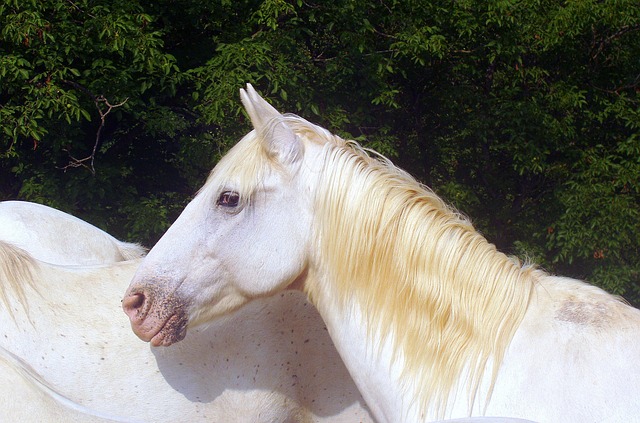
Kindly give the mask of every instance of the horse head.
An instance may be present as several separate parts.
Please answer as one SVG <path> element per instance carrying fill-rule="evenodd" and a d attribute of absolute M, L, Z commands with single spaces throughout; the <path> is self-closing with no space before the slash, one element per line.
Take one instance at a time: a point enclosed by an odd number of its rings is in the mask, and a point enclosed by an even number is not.
<path fill-rule="evenodd" d="M 253 298 L 267 296 L 288 286 L 305 274 L 310 233 L 309 182 L 306 177 L 313 166 L 305 159 L 305 149 L 310 148 L 291 128 L 286 118 L 259 96 L 249 84 L 246 91 L 241 89 L 241 98 L 254 127 L 216 166 L 203 187 L 148 255 L 136 274 L 123 300 L 123 307 L 130 319 L 133 330 L 142 339 L 156 345 L 169 345 L 184 338 L 187 328 L 233 311 Z"/>

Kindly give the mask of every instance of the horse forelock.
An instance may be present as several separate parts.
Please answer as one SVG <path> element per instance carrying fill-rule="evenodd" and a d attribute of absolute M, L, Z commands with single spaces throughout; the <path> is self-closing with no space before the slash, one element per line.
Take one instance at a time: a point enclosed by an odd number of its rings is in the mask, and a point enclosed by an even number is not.
<path fill-rule="evenodd" d="M 29 287 L 37 292 L 34 281 L 34 273 L 39 269 L 36 260 L 27 252 L 9 243 L 0 240 L 0 300 L 11 316 L 15 320 L 13 309 L 13 302 L 17 301 L 27 314 L 28 312 L 28 302 L 25 287 Z"/>
<path fill-rule="evenodd" d="M 492 386 L 504 354 L 526 311 L 535 279 L 542 272 L 520 264 L 501 253 L 474 229 L 470 222 L 445 204 L 437 195 L 385 159 L 373 158 L 354 141 L 347 145 L 335 145 L 329 149 L 318 187 L 315 209 L 317 216 L 314 237 L 317 241 L 318 261 L 330 279 L 330 289 L 340 305 L 357 304 L 370 332 L 379 334 L 384 339 L 391 334 L 397 358 L 401 356 L 404 367 L 402 376 L 405 387 L 414 387 L 421 412 L 431 409 L 440 414 L 445 413 L 450 393 L 466 380 L 471 409 L 486 368 L 492 368 Z M 318 288 L 313 280 L 305 287 L 313 301 L 321 301 Z"/>

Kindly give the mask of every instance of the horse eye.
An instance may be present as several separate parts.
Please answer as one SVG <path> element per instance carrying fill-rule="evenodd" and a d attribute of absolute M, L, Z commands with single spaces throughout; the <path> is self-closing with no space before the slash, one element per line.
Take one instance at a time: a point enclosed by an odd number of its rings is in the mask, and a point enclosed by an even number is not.
<path fill-rule="evenodd" d="M 224 207 L 234 207 L 238 206 L 239 202 L 239 194 L 235 192 L 231 191 L 226 191 L 221 193 L 217 201 L 217 204 Z"/>

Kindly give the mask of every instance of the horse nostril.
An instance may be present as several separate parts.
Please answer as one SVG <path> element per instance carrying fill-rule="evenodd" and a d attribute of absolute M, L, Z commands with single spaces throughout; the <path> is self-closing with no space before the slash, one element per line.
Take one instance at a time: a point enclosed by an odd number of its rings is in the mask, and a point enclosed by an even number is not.
<path fill-rule="evenodd" d="M 143 306 L 145 302 L 145 295 L 141 293 L 127 295 L 122 302 L 122 306 L 126 314 L 132 319 L 137 317 Z"/>

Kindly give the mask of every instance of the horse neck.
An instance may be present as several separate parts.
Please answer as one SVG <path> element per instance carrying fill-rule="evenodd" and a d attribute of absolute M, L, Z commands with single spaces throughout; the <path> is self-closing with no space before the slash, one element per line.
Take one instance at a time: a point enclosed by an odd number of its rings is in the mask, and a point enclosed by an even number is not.
<path fill-rule="evenodd" d="M 450 394 L 456 390 L 466 391 L 468 407 L 472 407 L 480 385 L 488 377 L 487 401 L 503 355 L 525 313 L 532 288 L 535 270 L 524 268 L 495 249 L 465 220 L 448 208 L 437 196 L 391 165 L 374 160 L 364 154 L 340 148 L 328 153 L 325 171 L 320 177 L 316 202 L 317 217 L 314 236 L 317 241 L 314 277 L 310 278 L 305 289 L 335 334 L 343 333 L 344 339 L 333 339 L 347 363 L 351 348 L 358 348 L 348 332 L 359 332 L 368 346 L 371 370 L 387 373 L 384 377 L 392 386 L 378 386 L 405 401 L 392 400 L 406 409 L 387 412 L 404 420 L 409 414 L 443 416 L 450 405 Z M 339 328 L 347 319 L 352 327 L 346 332 Z M 376 389 L 376 385 L 363 381 L 367 389 Z M 493 368 L 493 373 L 485 375 L 485 368 Z M 354 367 L 362 370 L 363 364 L 355 362 Z M 385 397 L 385 391 L 371 394 Z M 356 381 L 363 376 L 351 374 Z"/>

